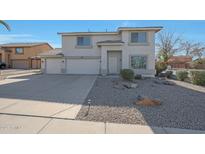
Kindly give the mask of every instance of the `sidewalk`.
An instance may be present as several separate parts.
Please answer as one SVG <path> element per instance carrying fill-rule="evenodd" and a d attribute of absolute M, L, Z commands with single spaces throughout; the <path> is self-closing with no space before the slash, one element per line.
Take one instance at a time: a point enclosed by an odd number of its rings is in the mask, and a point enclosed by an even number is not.
<path fill-rule="evenodd" d="M 28 115 L 18 115 L 6 114 L 2 113 L 1 115 L 0 113 L 0 133 L 3 134 L 205 134 L 205 131 L 191 130 L 186 129 L 168 128 L 164 128 L 145 126 L 139 125 L 119 124 L 109 123 L 97 122 L 85 121 L 81 121 L 70 119 L 66 119 L 51 117 L 40 117 Z"/>
<path fill-rule="evenodd" d="M 7 78 L 11 78 L 25 76 L 37 74 L 41 74 L 41 73 L 40 69 L 32 69 L 28 70 L 16 69 L 10 69 L 6 70 L 0 70 L 0 80 L 3 80 Z"/>

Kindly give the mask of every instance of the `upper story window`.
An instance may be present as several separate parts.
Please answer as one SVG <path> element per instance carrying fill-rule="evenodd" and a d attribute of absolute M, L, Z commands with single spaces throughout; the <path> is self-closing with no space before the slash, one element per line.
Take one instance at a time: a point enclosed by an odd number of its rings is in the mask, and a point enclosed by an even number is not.
<path fill-rule="evenodd" d="M 147 43 L 147 33 L 145 32 L 132 32 L 131 35 L 131 43 Z"/>
<path fill-rule="evenodd" d="M 84 36 L 80 37 L 77 37 L 77 46 L 91 46 L 91 38 L 88 36 Z"/>
<path fill-rule="evenodd" d="M 16 48 L 15 51 L 16 54 L 23 54 L 24 53 L 23 48 Z"/>

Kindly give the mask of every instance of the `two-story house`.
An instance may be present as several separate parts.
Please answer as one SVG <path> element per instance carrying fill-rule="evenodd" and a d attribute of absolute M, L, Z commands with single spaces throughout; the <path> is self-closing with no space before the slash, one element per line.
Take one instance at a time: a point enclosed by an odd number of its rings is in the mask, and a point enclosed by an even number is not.
<path fill-rule="evenodd" d="M 43 43 L 12 43 L 4 44 L 0 45 L 0 61 L 5 63 L 7 68 L 24 69 L 39 69 L 41 66 L 41 61 L 39 57 L 38 58 L 38 54 L 50 51 L 52 49 L 53 49 L 48 43 L 41 42 Z"/>
<path fill-rule="evenodd" d="M 161 30 L 163 27 L 119 27 L 116 32 L 66 32 L 58 33 L 62 38 L 62 50 L 53 50 L 47 53 L 41 55 L 42 59 L 41 62 L 42 68 L 45 73 L 56 74 L 100 74 L 104 75 L 115 74 L 119 74 L 121 69 L 129 68 L 134 70 L 135 73 L 144 75 L 145 76 L 155 76 L 155 33 Z"/>

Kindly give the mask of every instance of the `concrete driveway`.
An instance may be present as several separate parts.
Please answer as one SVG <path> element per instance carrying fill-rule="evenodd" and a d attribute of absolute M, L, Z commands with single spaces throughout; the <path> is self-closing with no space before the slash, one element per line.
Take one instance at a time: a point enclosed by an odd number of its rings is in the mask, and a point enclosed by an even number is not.
<path fill-rule="evenodd" d="M 31 76 L 21 77 L 17 78 L 13 78 L 0 81 L 0 119 L 4 115 L 22 115 L 22 116 L 26 115 L 30 116 L 56 118 L 75 119 L 75 118 L 94 83 L 96 79 L 96 76 L 79 76 L 57 75 L 33 75 Z M 4 120 L 1 119 L 1 126 Z"/>

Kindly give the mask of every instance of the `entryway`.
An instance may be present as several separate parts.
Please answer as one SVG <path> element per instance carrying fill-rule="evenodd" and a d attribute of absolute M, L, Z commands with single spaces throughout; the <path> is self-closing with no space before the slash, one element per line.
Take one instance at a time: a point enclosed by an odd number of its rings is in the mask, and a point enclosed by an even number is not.
<path fill-rule="evenodd" d="M 36 58 L 35 59 L 31 59 L 31 69 L 40 69 L 41 67 L 41 60 Z"/>
<path fill-rule="evenodd" d="M 107 64 L 108 68 L 108 74 L 119 74 L 122 66 L 122 52 L 120 51 L 108 51 L 108 66 Z"/>

